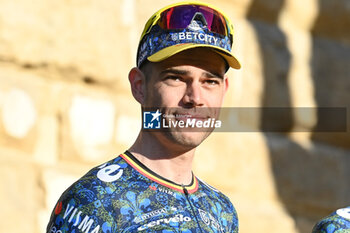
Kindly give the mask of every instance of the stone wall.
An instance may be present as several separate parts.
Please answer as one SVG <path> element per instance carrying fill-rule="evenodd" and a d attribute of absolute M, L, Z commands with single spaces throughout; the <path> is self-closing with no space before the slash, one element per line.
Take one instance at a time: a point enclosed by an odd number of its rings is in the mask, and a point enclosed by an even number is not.
<path fill-rule="evenodd" d="M 135 64 L 135 54 L 139 36 L 148 17 L 156 10 L 174 1 L 148 0 L 73 0 L 67 1 L 49 0 L 0 0 L 0 167 L 1 232 L 44 232 L 51 211 L 60 195 L 68 186 L 91 168 L 123 152 L 134 140 L 140 127 L 139 107 L 130 92 L 127 79 L 128 70 Z M 343 133 L 320 133 L 314 132 L 322 116 L 316 111 L 309 117 L 305 117 L 291 107 L 349 107 L 350 91 L 350 33 L 350 6 L 347 0 L 216 0 L 208 1 L 223 9 L 232 19 L 235 26 L 234 52 L 241 60 L 243 69 L 229 72 L 231 84 L 224 106 L 247 107 L 287 107 L 291 110 L 286 114 L 275 116 L 273 123 L 266 115 L 263 108 L 253 119 L 242 119 L 243 125 L 263 127 L 272 123 L 285 133 L 243 132 L 221 133 L 212 134 L 198 149 L 194 169 L 197 175 L 228 195 L 237 208 L 240 220 L 240 232 L 282 233 L 308 233 L 317 219 L 340 207 L 350 205 L 350 135 L 348 131 Z"/>

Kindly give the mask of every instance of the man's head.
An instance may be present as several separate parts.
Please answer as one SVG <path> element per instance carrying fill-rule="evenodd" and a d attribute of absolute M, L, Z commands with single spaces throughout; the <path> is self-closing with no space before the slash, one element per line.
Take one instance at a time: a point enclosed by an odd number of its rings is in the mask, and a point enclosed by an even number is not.
<path fill-rule="evenodd" d="M 232 26 L 222 14 L 206 5 L 195 3 L 195 4 L 171 6 L 160 11 L 153 15 L 146 25 L 142 35 L 138 51 L 138 67 L 133 68 L 130 72 L 129 77 L 134 97 L 141 105 L 143 110 L 147 108 L 160 108 L 165 118 L 173 115 L 175 121 L 187 120 L 182 118 L 191 115 L 198 120 L 204 120 L 216 114 L 209 109 L 218 108 L 222 106 L 223 99 L 228 87 L 228 80 L 225 74 L 229 66 L 240 69 L 240 64 L 231 53 L 232 37 Z M 166 146 L 173 146 L 175 150 L 181 148 L 191 149 L 198 146 L 211 132 L 192 132 L 177 129 L 173 130 L 149 133 Z M 181 40 L 184 34 L 185 39 Z"/>

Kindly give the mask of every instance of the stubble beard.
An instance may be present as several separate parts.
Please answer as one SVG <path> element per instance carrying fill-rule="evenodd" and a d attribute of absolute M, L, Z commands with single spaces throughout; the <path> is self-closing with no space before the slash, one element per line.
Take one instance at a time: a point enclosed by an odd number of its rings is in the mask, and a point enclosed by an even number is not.
<path fill-rule="evenodd" d="M 212 132 L 194 132 L 186 131 L 172 130 L 168 130 L 170 131 L 162 132 L 157 132 L 157 138 L 161 141 L 163 145 L 169 148 L 172 148 L 179 151 L 181 150 L 186 151 L 191 150 L 199 146 L 211 133 Z"/>

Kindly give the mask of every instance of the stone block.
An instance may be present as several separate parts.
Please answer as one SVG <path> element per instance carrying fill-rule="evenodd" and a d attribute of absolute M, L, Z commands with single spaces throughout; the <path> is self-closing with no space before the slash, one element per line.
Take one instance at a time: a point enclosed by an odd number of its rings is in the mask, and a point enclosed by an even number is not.
<path fill-rule="evenodd" d="M 34 73 L 26 72 L 13 66 L 1 65 L 0 81 L 0 133 L 3 137 L 0 137 L 0 144 L 5 147 L 12 148 L 23 151 L 28 154 L 34 154 L 37 149 L 38 137 L 41 137 L 42 133 L 39 129 L 43 123 L 42 118 L 45 116 L 54 116 L 55 102 L 53 100 L 53 94 L 50 83 Z M 54 137 L 58 132 L 54 130 L 50 136 Z M 57 149 L 55 145 L 51 145 L 54 147 L 49 150 L 53 152 Z M 53 158 L 56 155 L 52 154 Z"/>
<path fill-rule="evenodd" d="M 29 132 L 35 124 L 37 120 L 37 111 L 35 107 L 34 103 L 31 97 L 23 90 L 13 87 L 9 91 L 4 93 L 2 97 L 3 98 L 2 105 L 2 119 L 3 125 L 7 134 L 15 138 L 21 139 L 27 136 Z"/>
<path fill-rule="evenodd" d="M 348 100 L 350 99 L 350 94 L 349 90 L 350 86 L 350 82 L 349 78 L 350 70 L 350 46 L 325 39 L 315 38 L 313 40 L 311 67 L 314 86 L 314 96 L 317 106 L 326 107 L 340 107 L 349 109 L 350 105 Z M 349 126 L 350 117 L 348 110 L 346 118 L 347 122 L 346 132 L 332 133 L 333 132 L 323 133 L 315 133 L 312 137 L 314 140 L 345 148 L 350 148 L 350 124 Z M 337 125 L 338 121 L 335 119 L 330 118 L 325 114 L 318 114 L 319 121 L 317 127 L 322 127 L 322 121 L 326 120 L 331 124 Z"/>
<path fill-rule="evenodd" d="M 0 38 L 0 56 L 10 60 L 15 60 L 23 64 L 30 64 L 34 66 L 45 64 L 53 65 L 58 68 L 76 70 L 81 78 L 88 77 L 95 80 L 119 87 L 128 84 L 125 78 L 130 67 L 135 65 L 137 44 L 136 34 L 134 25 L 138 24 L 133 14 L 135 6 L 128 1 L 110 1 L 102 2 L 94 0 L 84 1 L 75 0 L 64 3 L 60 1 L 50 1 L 38 0 L 31 2 L 20 0 L 15 2 L 1 1 L 0 8 L 2 31 Z"/>
<path fill-rule="evenodd" d="M 254 200 L 236 196 L 233 193 L 233 198 L 231 198 L 231 201 L 236 202 L 236 209 L 238 213 L 240 229 L 239 230 L 240 233 L 262 232 L 275 233 L 301 233 L 296 227 L 294 220 L 279 202 L 255 202 Z M 306 231 L 305 233 L 309 233 L 312 231 Z"/>
<path fill-rule="evenodd" d="M 61 100 L 60 114 L 62 118 L 62 153 L 59 158 L 65 161 L 83 161 L 92 164 L 101 163 L 112 158 L 117 154 L 123 152 L 125 148 L 121 149 L 116 139 L 116 131 L 117 114 L 127 112 L 127 108 L 119 107 L 126 103 L 122 103 L 123 95 L 114 95 L 105 90 L 97 88 L 76 85 L 65 88 L 61 94 L 62 102 Z"/>
<path fill-rule="evenodd" d="M 300 233 L 308 233 L 312 232 L 312 230 L 315 225 L 320 219 L 311 219 L 300 216 L 296 217 L 296 224 L 298 227 Z"/>
<path fill-rule="evenodd" d="M 312 142 L 308 144 L 302 144 L 290 139 L 276 135 L 266 135 L 266 141 L 268 145 L 272 169 L 278 195 L 283 202 L 290 213 L 296 216 L 303 216 L 307 218 L 314 219 L 320 218 L 340 206 L 346 206 L 350 201 L 349 174 L 350 158 L 349 151 L 319 143 Z"/>
<path fill-rule="evenodd" d="M 133 97 L 130 90 L 128 90 L 128 94 L 122 95 L 118 95 L 117 100 L 116 106 L 118 110 L 116 123 L 115 134 L 115 141 L 119 148 L 129 148 L 133 144 L 137 137 L 142 125 L 141 110 L 141 106 Z M 124 151 L 117 151 L 114 153 L 119 153 Z"/>
<path fill-rule="evenodd" d="M 42 201 L 43 199 L 43 194 L 38 181 L 38 171 L 37 167 L 29 163 L 17 161 L 13 162 L 5 161 L 1 158 L 3 154 L 0 154 L 0 200 L 2 201 L 0 213 L 1 220 L 0 229 L 1 232 L 23 232 L 34 233 L 38 231 L 37 220 L 37 213 L 43 205 Z"/>
<path fill-rule="evenodd" d="M 59 143 L 59 134 L 60 130 L 59 127 L 59 123 L 57 117 L 52 115 L 50 116 L 41 116 L 38 126 L 38 136 L 36 145 L 34 153 L 34 157 L 36 161 L 43 165 L 48 164 L 52 165 L 56 163 L 58 159 L 58 154 L 60 146 Z"/>
<path fill-rule="evenodd" d="M 197 176 L 225 193 L 239 193 L 249 199 L 260 201 L 266 200 L 273 201 L 277 201 L 277 192 L 275 188 L 273 175 L 271 170 L 269 152 L 264 138 L 261 133 L 212 133 L 197 149 L 194 164 L 194 171 Z"/>
<path fill-rule="evenodd" d="M 319 11 L 318 16 L 314 24 L 312 31 L 313 35 L 319 37 L 325 37 L 331 39 L 333 39 L 344 42 L 348 44 L 350 43 L 350 34 L 349 30 L 350 24 L 350 5 L 348 0 L 318 0 L 318 7 Z"/>
<path fill-rule="evenodd" d="M 116 125 L 116 142 L 126 146 L 126 147 L 130 147 L 136 139 L 140 130 L 142 124 L 141 119 L 134 117 L 126 115 L 121 115 L 118 119 Z"/>
<path fill-rule="evenodd" d="M 236 35 L 234 48 L 240 59 L 242 66 L 241 70 L 229 70 L 230 85 L 227 98 L 232 98 L 226 101 L 234 103 L 232 106 L 241 107 L 257 107 L 261 106 L 261 98 L 263 91 L 264 71 L 263 67 L 262 54 L 256 31 L 253 25 L 249 21 L 243 20 L 236 26 Z"/>
<path fill-rule="evenodd" d="M 311 0 L 307 1 L 299 0 L 285 0 L 279 16 L 279 26 L 281 21 L 286 20 L 283 18 L 287 18 L 290 24 L 292 24 L 297 28 L 297 30 L 290 28 L 290 27 L 286 29 L 294 30 L 292 31 L 297 34 L 299 29 L 305 32 L 309 32 L 312 27 L 313 27 L 318 14 L 319 6 L 319 0 Z M 299 52 L 303 52 L 302 50 Z"/>
<path fill-rule="evenodd" d="M 277 23 L 279 14 L 284 2 L 283 0 L 270 0 L 266 1 L 262 0 L 252 0 L 250 4 L 249 9 L 247 13 L 247 18 L 250 19 L 262 21 L 269 23 L 275 24 Z"/>
<path fill-rule="evenodd" d="M 288 108 L 292 107 L 291 96 L 288 80 L 289 74 L 291 67 L 291 54 L 288 48 L 286 35 L 277 26 L 256 21 L 254 21 L 249 24 L 245 24 L 245 28 L 241 30 L 242 35 L 238 40 L 243 40 L 243 50 L 242 63 L 244 68 L 239 87 L 235 89 L 241 88 L 241 94 L 239 107 L 259 107 L 260 115 L 253 117 L 251 123 L 255 129 L 256 124 L 260 130 L 274 130 L 287 132 L 293 128 L 292 110 L 277 112 L 271 115 L 264 107 L 283 107 Z"/>
<path fill-rule="evenodd" d="M 276 26 L 271 26 L 271 25 L 259 22 L 253 22 L 252 25 L 254 27 L 260 50 L 260 57 L 262 64 L 264 82 L 263 84 L 264 90 L 262 102 L 262 106 L 290 106 L 290 102 L 288 92 L 288 84 L 287 80 L 290 69 L 291 55 L 287 45 L 287 40 L 286 36 L 282 30 Z"/>

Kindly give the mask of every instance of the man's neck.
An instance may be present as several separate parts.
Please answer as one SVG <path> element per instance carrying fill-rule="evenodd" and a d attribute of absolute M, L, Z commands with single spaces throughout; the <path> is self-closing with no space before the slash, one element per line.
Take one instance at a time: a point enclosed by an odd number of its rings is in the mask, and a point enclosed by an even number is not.
<path fill-rule="evenodd" d="M 141 132 L 133 146 L 129 150 L 138 160 L 151 170 L 161 176 L 178 184 L 185 185 L 189 185 L 192 180 L 192 163 L 194 155 L 195 148 L 191 149 L 175 150 L 169 145 L 165 146 L 161 143 L 154 137 L 150 134 Z"/>

